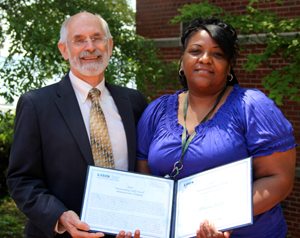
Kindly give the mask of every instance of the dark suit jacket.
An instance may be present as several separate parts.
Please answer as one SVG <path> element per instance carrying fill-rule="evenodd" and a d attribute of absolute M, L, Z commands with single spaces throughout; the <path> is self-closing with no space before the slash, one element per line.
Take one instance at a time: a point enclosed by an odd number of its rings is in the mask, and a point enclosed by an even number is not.
<path fill-rule="evenodd" d="M 15 129 L 7 176 L 7 183 L 12 197 L 21 211 L 29 218 L 24 232 L 30 236 L 43 237 L 53 237 L 55 224 L 62 213 L 70 209 L 80 215 L 87 168 L 88 165 L 94 165 L 93 158 L 88 136 L 74 90 L 67 74 L 61 81 L 56 84 L 28 92 L 20 97 L 17 107 Z M 128 147 L 129 170 L 133 171 L 135 167 L 136 145 L 136 125 L 143 111 L 147 105 L 145 98 L 139 91 L 105 83 L 115 102 L 124 125 Z M 66 231 L 64 234 L 55 237 L 70 237 Z"/>

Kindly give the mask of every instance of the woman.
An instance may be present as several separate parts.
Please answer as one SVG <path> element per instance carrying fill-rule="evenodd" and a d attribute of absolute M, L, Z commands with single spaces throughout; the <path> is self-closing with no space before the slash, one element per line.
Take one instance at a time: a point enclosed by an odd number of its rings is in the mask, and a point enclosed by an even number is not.
<path fill-rule="evenodd" d="M 138 155 L 137 168 L 139 172 L 163 176 L 167 174 L 181 178 L 199 172 L 248 157 L 253 155 L 253 204 L 254 224 L 250 226 L 236 229 L 231 233 L 231 237 L 285 237 L 287 229 L 279 203 L 292 191 L 294 178 L 296 153 L 292 127 L 272 101 L 261 92 L 257 90 L 240 88 L 234 75 L 233 70 L 238 53 L 237 36 L 233 27 L 215 18 L 194 19 L 182 35 L 182 53 L 179 74 L 184 89 L 173 95 L 166 95 L 152 102 L 145 111 L 139 122 L 137 129 L 138 135 Z M 200 224 L 200 231 L 197 231 L 197 237 L 229 237 L 230 232 L 219 232 L 207 221 Z M 187 141 L 188 146 L 178 166 L 184 165 L 181 170 L 173 171 L 174 164 L 180 160 L 183 144 Z"/>

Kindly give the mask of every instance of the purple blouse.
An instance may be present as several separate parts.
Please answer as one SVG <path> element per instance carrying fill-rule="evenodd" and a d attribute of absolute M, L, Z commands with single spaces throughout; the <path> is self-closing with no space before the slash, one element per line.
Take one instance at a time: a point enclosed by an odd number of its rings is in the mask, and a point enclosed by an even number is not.
<path fill-rule="evenodd" d="M 291 124 L 285 119 L 281 112 L 276 106 L 273 101 L 268 98 L 260 91 L 253 89 L 246 90 L 235 85 L 225 102 L 214 115 L 213 118 L 204 123 L 198 125 L 195 129 L 197 133 L 191 142 L 183 158 L 183 168 L 177 177 L 177 179 L 202 171 L 245 158 L 251 156 L 256 157 L 270 155 L 276 151 L 282 152 L 291 149 L 296 145 Z M 179 91 L 173 95 L 166 95 L 152 102 L 145 110 L 137 126 L 137 141 L 138 145 L 137 154 L 137 158 L 143 160 L 148 160 L 151 171 L 154 175 L 161 176 L 171 173 L 174 163 L 179 160 L 181 153 L 181 136 L 183 128 L 178 122 L 178 95 L 183 91 Z M 237 237 L 285 237 L 287 230 L 280 205 L 279 203 L 275 207 L 264 213 L 254 217 L 254 224 L 251 226 L 235 229 L 231 236 L 232 238 Z"/>

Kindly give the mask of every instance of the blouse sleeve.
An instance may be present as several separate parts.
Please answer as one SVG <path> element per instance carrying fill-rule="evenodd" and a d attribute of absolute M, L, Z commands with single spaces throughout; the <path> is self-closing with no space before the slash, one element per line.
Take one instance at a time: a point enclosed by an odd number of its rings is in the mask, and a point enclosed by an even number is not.
<path fill-rule="evenodd" d="M 137 128 L 137 159 L 146 160 L 148 159 L 148 154 L 150 145 L 156 130 L 157 126 L 161 119 L 161 118 L 165 116 L 166 107 L 167 103 L 166 102 L 169 95 L 165 95 L 160 98 L 157 99 L 148 105 L 148 106 L 143 113 L 138 123 Z"/>
<path fill-rule="evenodd" d="M 291 124 L 285 118 L 282 113 L 277 107 L 272 100 L 267 97 L 261 92 L 257 90 L 246 90 L 244 98 L 244 106 L 246 130 L 245 135 L 247 143 L 247 147 L 249 154 L 255 157 L 271 155 L 276 151 L 281 152 L 286 151 L 292 148 L 296 145 L 295 140 L 293 136 L 293 129 Z"/>

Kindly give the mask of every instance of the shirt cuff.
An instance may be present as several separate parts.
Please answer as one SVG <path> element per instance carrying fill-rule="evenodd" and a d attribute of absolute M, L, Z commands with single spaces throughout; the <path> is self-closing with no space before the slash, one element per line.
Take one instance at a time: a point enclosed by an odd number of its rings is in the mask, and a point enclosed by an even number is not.
<path fill-rule="evenodd" d="M 59 234 L 63 234 L 66 230 L 64 226 L 60 223 L 57 221 L 54 231 Z"/>

